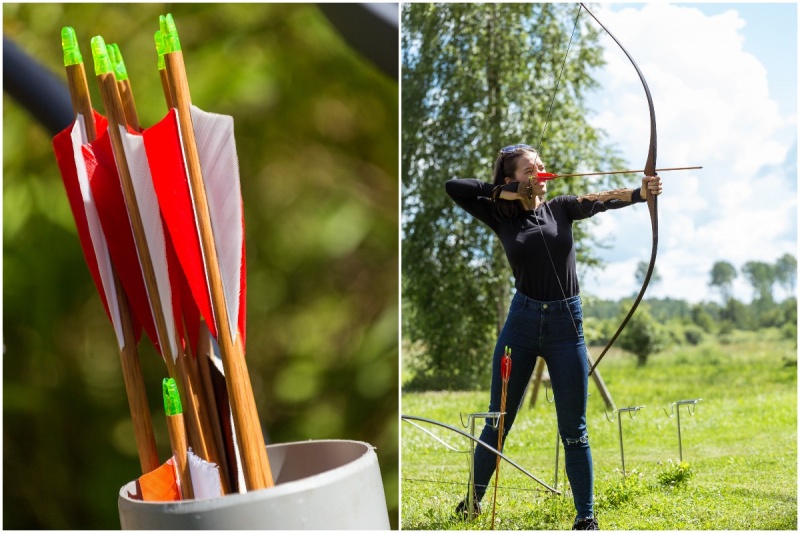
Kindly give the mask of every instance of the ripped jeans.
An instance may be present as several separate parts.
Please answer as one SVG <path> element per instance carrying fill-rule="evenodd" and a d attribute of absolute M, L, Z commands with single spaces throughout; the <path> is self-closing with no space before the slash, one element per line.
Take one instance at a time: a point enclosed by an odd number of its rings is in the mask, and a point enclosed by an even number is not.
<path fill-rule="evenodd" d="M 517 292 L 512 300 L 506 322 L 496 344 L 493 360 L 489 411 L 500 411 L 502 384 L 500 374 L 500 363 L 506 346 L 511 348 L 512 365 L 507 392 L 505 430 L 506 436 L 513 424 L 532 374 L 537 356 L 542 356 L 547 364 L 555 400 L 558 428 L 565 451 L 565 467 L 572 491 L 578 518 L 593 517 L 593 466 L 586 425 L 586 412 L 588 389 L 588 369 L 587 352 L 583 335 L 581 302 L 579 295 L 563 301 L 539 302 Z M 494 470 L 497 456 L 479 445 L 474 456 L 475 494 L 479 501 L 485 493 Z M 493 420 L 488 418 L 479 439 L 496 448 L 498 440 L 498 429 L 493 428 Z"/>

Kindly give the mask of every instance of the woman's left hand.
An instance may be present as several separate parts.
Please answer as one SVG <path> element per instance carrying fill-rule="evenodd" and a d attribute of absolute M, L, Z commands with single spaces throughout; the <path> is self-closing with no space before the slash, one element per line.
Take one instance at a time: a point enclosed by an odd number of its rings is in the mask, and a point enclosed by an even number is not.
<path fill-rule="evenodd" d="M 657 196 L 662 193 L 662 183 L 660 177 L 656 175 L 657 176 L 651 177 L 645 177 L 642 181 L 642 198 L 647 198 L 645 193 L 650 194 Z"/>

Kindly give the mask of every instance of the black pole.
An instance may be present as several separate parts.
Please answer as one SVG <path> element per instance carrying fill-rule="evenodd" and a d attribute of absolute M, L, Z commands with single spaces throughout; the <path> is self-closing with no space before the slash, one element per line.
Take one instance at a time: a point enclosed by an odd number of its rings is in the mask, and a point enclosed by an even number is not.
<path fill-rule="evenodd" d="M 397 3 L 317 3 L 319 8 L 352 48 L 359 52 L 392 79 L 399 80 L 399 7 Z"/>
<path fill-rule="evenodd" d="M 65 82 L 22 50 L 8 38 L 3 37 L 3 89 L 35 118 L 52 135 L 56 135 L 75 120 L 68 88 Z"/>

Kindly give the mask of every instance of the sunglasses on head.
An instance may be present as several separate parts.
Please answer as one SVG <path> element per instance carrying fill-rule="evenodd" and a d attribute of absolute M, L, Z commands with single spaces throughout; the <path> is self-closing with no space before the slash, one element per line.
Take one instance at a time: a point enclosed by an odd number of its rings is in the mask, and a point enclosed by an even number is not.
<path fill-rule="evenodd" d="M 512 153 L 520 149 L 526 149 L 524 148 L 532 149 L 532 147 L 526 144 L 515 144 L 517 145 L 513 145 L 505 147 L 506 148 L 501 149 L 501 153 L 503 154 L 507 154 Z"/>

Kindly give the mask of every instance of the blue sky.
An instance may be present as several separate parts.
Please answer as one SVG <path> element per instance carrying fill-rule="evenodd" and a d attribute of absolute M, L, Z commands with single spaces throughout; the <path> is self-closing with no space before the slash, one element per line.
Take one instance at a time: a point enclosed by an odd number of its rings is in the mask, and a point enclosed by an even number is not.
<path fill-rule="evenodd" d="M 659 140 L 658 166 L 703 165 L 704 170 L 661 174 L 666 188 L 660 199 L 660 245 L 656 265 L 662 281 L 648 288 L 648 296 L 681 298 L 694 302 L 718 298 L 707 286 L 714 261 L 727 260 L 739 270 L 746 261 L 774 261 L 787 252 L 797 256 L 797 7 L 795 3 L 769 4 L 653 4 L 604 4 L 593 10 L 633 56 L 647 80 L 655 103 Z M 589 122 L 604 129 L 630 164 L 640 169 L 647 152 L 648 115 L 644 92 L 632 66 L 611 40 L 603 42 L 607 66 L 597 74 L 602 88 L 587 101 L 594 111 Z M 644 205 L 597 216 L 596 237 L 611 241 L 611 248 L 602 252 L 607 268 L 583 276 L 582 292 L 608 298 L 627 296 L 637 289 L 634 276 L 637 263 L 649 260 L 650 242 L 649 216 Z M 733 287 L 736 297 L 749 302 L 753 291 L 741 275 Z M 777 298 L 786 296 L 776 288 Z"/>

